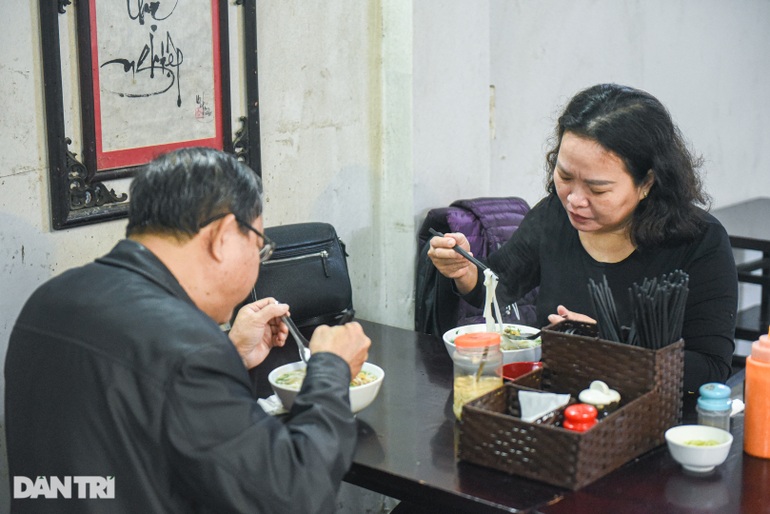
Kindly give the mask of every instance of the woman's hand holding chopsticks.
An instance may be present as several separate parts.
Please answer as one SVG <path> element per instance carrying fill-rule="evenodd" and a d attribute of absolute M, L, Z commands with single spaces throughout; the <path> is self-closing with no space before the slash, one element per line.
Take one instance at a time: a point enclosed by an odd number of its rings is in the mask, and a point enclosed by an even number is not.
<path fill-rule="evenodd" d="M 427 254 L 440 273 L 448 278 L 454 279 L 458 290 L 462 293 L 470 292 L 476 285 L 478 278 L 478 273 L 475 265 L 455 250 L 455 245 L 470 254 L 470 246 L 464 234 L 460 233 L 450 233 L 432 237 L 430 241 L 430 248 Z"/>

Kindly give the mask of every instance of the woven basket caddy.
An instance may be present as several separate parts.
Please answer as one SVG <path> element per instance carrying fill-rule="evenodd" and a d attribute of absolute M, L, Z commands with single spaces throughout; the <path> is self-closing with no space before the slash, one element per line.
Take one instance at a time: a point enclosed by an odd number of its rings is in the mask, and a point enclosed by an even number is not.
<path fill-rule="evenodd" d="M 664 443 L 664 430 L 679 423 L 682 416 L 683 340 L 657 350 L 650 350 L 600 339 L 596 335 L 594 325 L 566 321 L 545 328 L 542 337 L 542 355 L 543 367 L 466 404 L 463 409 L 459 440 L 458 459 L 570 489 L 579 489 L 616 469 L 632 459 Z M 538 390 L 557 393 L 570 393 L 574 398 L 594 380 L 602 380 L 621 394 L 620 407 L 586 432 L 574 432 L 546 422 L 531 423 L 520 420 L 519 390 Z"/>

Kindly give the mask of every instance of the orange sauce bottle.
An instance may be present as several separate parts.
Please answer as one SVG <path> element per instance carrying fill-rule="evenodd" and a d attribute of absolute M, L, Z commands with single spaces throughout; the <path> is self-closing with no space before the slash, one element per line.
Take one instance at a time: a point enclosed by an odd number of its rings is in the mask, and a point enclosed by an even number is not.
<path fill-rule="evenodd" d="M 744 389 L 745 412 L 744 419 L 744 451 L 750 455 L 762 458 L 770 458 L 770 329 L 768 335 L 761 335 L 759 339 L 752 344 L 751 355 L 746 358 L 746 375 Z"/>

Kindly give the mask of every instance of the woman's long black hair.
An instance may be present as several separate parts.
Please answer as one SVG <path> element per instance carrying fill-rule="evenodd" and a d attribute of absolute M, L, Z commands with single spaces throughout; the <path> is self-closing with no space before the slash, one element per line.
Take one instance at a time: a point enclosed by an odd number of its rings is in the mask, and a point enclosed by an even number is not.
<path fill-rule="evenodd" d="M 654 183 L 647 198 L 640 202 L 632 217 L 631 226 L 631 238 L 640 248 L 656 246 L 683 240 L 692 240 L 702 233 L 704 227 L 701 206 L 708 208 L 710 199 L 703 189 L 701 180 L 697 172 L 702 160 L 692 154 L 666 108 L 655 97 L 644 91 L 616 84 L 599 84 L 583 90 L 574 96 L 558 119 L 552 145 L 546 156 L 547 183 L 546 188 L 549 193 L 555 193 L 554 172 L 563 134 L 567 132 L 595 141 L 621 158 L 636 185 L 641 185 L 651 170 L 654 175 Z"/>

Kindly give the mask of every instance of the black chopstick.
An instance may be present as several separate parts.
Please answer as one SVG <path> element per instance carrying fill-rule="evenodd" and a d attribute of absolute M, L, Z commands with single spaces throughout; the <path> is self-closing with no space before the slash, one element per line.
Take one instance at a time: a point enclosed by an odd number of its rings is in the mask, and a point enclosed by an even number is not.
<path fill-rule="evenodd" d="M 591 278 L 589 278 L 589 298 L 597 315 L 597 325 L 600 337 L 611 341 L 622 342 L 622 328 L 619 323 L 614 299 L 605 275 L 602 283 L 598 284 Z"/>
<path fill-rule="evenodd" d="M 683 327 L 684 313 L 688 292 L 689 275 L 681 270 L 676 270 L 669 274 L 652 279 L 645 278 L 641 284 L 634 283 L 629 290 L 629 297 L 632 313 L 632 330 L 633 338 L 629 337 L 629 343 L 655 350 L 663 347 L 680 339 Z"/>
<path fill-rule="evenodd" d="M 477 266 L 481 270 L 483 271 L 487 269 L 487 266 L 485 265 L 462 248 L 457 245 L 456 244 L 453 248 L 456 252 L 464 257 Z M 429 228 L 429 232 L 433 235 L 439 237 L 445 237 L 444 234 L 437 231 L 432 228 Z"/>

